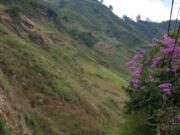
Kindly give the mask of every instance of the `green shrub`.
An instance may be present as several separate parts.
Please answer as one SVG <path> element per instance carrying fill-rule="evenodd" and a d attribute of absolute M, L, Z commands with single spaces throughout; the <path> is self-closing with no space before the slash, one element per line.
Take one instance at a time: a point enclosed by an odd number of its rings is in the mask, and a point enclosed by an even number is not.
<path fill-rule="evenodd" d="M 58 16 L 56 12 L 52 9 L 49 8 L 47 12 L 48 12 L 48 17 L 50 22 L 54 22 Z"/>
<path fill-rule="evenodd" d="M 43 105 L 44 103 L 44 99 L 43 95 L 39 94 L 36 94 L 36 104 L 39 105 Z"/>
<path fill-rule="evenodd" d="M 19 6 L 15 5 L 14 5 L 10 7 L 8 7 L 10 8 L 5 11 L 12 17 L 18 17 L 20 12 L 21 12 L 21 8 Z"/>
<path fill-rule="evenodd" d="M 0 135 L 10 135 L 10 133 L 8 129 L 6 129 L 4 124 L 2 120 L 0 120 Z"/>
<path fill-rule="evenodd" d="M 150 127 L 148 119 L 148 115 L 146 113 L 142 112 L 137 112 L 139 113 L 133 113 L 127 116 L 127 118 L 125 122 L 126 123 L 123 123 L 121 127 L 123 129 L 121 130 L 123 135 L 154 135 L 156 134 L 156 130 L 154 130 L 154 129 Z"/>
<path fill-rule="evenodd" d="M 174 130 L 169 134 L 172 135 L 180 135 L 180 129 L 176 129 Z"/>
<path fill-rule="evenodd" d="M 74 39 L 79 40 L 87 46 L 87 47 L 92 48 L 93 48 L 93 47 L 97 41 L 97 39 L 93 36 L 91 32 L 82 32 L 77 30 L 74 30 L 70 31 L 70 34 Z"/>

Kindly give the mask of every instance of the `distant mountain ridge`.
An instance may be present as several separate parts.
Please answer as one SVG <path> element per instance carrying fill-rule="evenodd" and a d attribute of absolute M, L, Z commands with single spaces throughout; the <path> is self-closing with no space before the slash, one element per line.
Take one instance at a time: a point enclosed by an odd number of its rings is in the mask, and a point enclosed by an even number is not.
<path fill-rule="evenodd" d="M 130 18 L 126 16 L 125 15 L 122 19 L 128 24 L 142 32 L 144 35 L 150 39 L 155 38 L 160 38 L 164 32 L 167 32 L 169 23 L 169 21 L 156 22 L 150 21 L 145 21 L 141 20 L 137 22 L 134 21 Z M 180 22 L 179 19 L 176 23 L 176 20 L 172 20 L 171 23 L 171 29 L 173 29 L 177 23 L 178 24 Z"/>

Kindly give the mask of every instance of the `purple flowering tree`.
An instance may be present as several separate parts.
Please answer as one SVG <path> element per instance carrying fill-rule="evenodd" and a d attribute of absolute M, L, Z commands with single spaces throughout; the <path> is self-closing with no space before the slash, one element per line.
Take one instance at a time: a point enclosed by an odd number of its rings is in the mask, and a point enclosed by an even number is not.
<path fill-rule="evenodd" d="M 178 128 L 180 129 L 180 82 L 180 46 L 178 46 L 180 40 L 178 39 L 176 43 L 174 39 L 166 34 L 163 35 L 163 40 L 153 40 L 153 43 L 149 47 L 138 50 L 131 59 L 127 62 L 126 66 L 129 68 L 133 75 L 133 80 L 128 81 L 129 83 L 128 89 L 133 89 L 133 93 L 130 93 L 130 101 L 127 106 L 130 112 L 139 111 L 144 111 L 148 113 L 151 119 L 150 123 L 157 127 L 157 132 L 163 135 L 169 134 L 173 131 Z"/>

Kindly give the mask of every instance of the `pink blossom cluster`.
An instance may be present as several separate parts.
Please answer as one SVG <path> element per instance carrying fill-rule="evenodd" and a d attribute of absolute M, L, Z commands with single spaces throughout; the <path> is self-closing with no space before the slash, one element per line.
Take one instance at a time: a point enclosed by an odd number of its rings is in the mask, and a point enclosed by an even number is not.
<path fill-rule="evenodd" d="M 169 38 L 168 34 L 164 33 L 163 37 L 164 39 L 164 43 L 169 47 L 173 47 L 174 45 L 174 41 L 170 36 Z"/>
<path fill-rule="evenodd" d="M 139 64 L 139 60 L 143 57 L 143 55 L 146 51 L 147 50 L 143 48 L 141 49 L 135 53 L 133 57 L 126 63 L 126 65 L 131 71 L 132 69 L 133 74 L 135 78 L 140 78 L 141 71 L 143 66 L 142 64 Z"/>
<path fill-rule="evenodd" d="M 155 57 L 152 61 L 151 67 L 154 68 L 160 63 L 161 57 L 162 56 L 157 56 L 159 57 Z"/>
<path fill-rule="evenodd" d="M 135 80 L 133 80 L 129 81 L 130 84 L 136 88 L 138 88 L 138 85 L 140 85 L 140 79 L 143 67 L 147 64 L 150 63 L 151 68 L 153 68 L 153 70 L 158 68 L 160 72 L 161 71 L 166 72 L 171 72 L 176 73 L 179 68 L 180 68 L 178 62 L 180 58 L 180 47 L 176 45 L 175 46 L 175 41 L 171 37 L 166 34 L 164 34 L 163 37 L 163 41 L 160 41 L 156 39 L 153 40 L 152 47 L 156 47 L 154 46 L 159 43 L 162 44 L 162 43 L 165 45 L 160 45 L 160 49 L 155 55 L 155 56 L 143 65 L 140 60 L 144 55 L 146 52 L 148 48 L 144 49 L 146 48 L 141 49 L 128 61 L 126 65 L 132 72 L 135 78 Z M 159 88 L 165 95 L 170 96 L 171 94 L 172 84 L 168 83 L 163 83 L 158 86 Z M 148 81 L 161 83 L 160 82 L 162 81 L 157 79 L 157 78 L 150 74 L 150 78 L 147 77 L 147 80 L 144 81 Z"/>
<path fill-rule="evenodd" d="M 139 78 L 140 78 L 143 65 L 141 64 L 139 64 L 134 68 L 133 73 L 134 77 L 138 79 Z"/>
<path fill-rule="evenodd" d="M 139 63 L 137 62 L 141 59 L 139 58 L 142 58 L 143 55 L 146 51 L 147 50 L 143 48 L 139 50 L 138 50 L 133 56 L 126 64 L 126 66 L 130 68 L 136 64 L 137 63 Z"/>
<path fill-rule="evenodd" d="M 169 64 L 171 65 L 170 69 L 166 71 L 176 72 L 177 71 L 179 67 L 177 61 L 180 57 L 180 47 L 174 44 L 174 40 L 166 34 L 164 34 L 164 41 L 163 39 L 164 43 L 168 46 L 164 47 L 166 48 L 162 47 L 160 49 L 160 54 L 164 55 L 164 57 L 170 58 Z"/>
<path fill-rule="evenodd" d="M 172 84 L 168 83 L 164 83 L 159 85 L 159 89 L 163 92 L 164 92 L 165 95 L 170 96 L 171 94 L 171 92 Z"/>
<path fill-rule="evenodd" d="M 134 79 L 136 80 L 132 80 L 128 81 L 130 85 L 131 85 L 135 88 L 138 88 L 139 87 L 139 83 L 140 83 L 138 79 Z"/>
<path fill-rule="evenodd" d="M 177 119 L 175 120 L 180 122 L 180 114 L 178 114 L 175 119 Z"/>

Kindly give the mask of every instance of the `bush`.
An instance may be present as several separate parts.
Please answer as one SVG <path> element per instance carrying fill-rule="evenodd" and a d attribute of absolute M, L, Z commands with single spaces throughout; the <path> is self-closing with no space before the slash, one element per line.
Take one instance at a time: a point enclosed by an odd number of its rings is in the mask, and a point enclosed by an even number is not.
<path fill-rule="evenodd" d="M 15 5 L 14 5 L 10 7 L 8 7 L 10 8 L 5 11 L 12 17 L 18 17 L 20 12 L 21 12 L 21 8 L 19 6 Z"/>
<path fill-rule="evenodd" d="M 174 130 L 169 134 L 172 135 L 180 135 L 180 129 L 176 129 Z"/>
<path fill-rule="evenodd" d="M 48 12 L 47 15 L 48 13 L 48 17 L 50 22 L 54 22 L 58 16 L 56 12 L 52 9 L 49 8 L 47 12 Z"/>
<path fill-rule="evenodd" d="M 44 103 L 44 96 L 41 94 L 38 93 L 35 95 L 36 99 L 36 104 L 39 105 L 43 105 Z"/>
<path fill-rule="evenodd" d="M 157 131 L 152 128 L 151 129 L 149 123 L 148 119 L 148 115 L 146 113 L 142 112 L 137 112 L 139 113 L 133 113 L 127 116 L 128 117 L 126 121 L 125 122 L 121 127 L 122 128 L 121 130 L 123 135 L 155 135 L 156 132 Z"/>
<path fill-rule="evenodd" d="M 6 129 L 4 124 L 2 120 L 0 120 L 0 135 L 10 135 L 10 134 L 9 130 Z"/>
<path fill-rule="evenodd" d="M 93 48 L 93 47 L 97 41 L 97 39 L 93 36 L 91 32 L 82 32 L 77 30 L 74 30 L 70 31 L 70 34 L 74 39 L 79 40 L 87 46 L 87 47 L 92 48 Z"/>
<path fill-rule="evenodd" d="M 153 125 L 163 134 L 174 135 L 179 134 L 180 112 L 179 96 L 180 94 L 179 89 L 180 85 L 179 81 L 180 73 L 180 65 L 179 61 L 180 57 L 180 47 L 174 42 L 174 38 L 167 36 L 169 35 L 164 33 L 163 40 L 154 40 L 153 45 L 146 48 L 143 48 L 136 52 L 134 56 L 130 60 L 127 65 L 132 72 L 135 79 L 129 81 L 128 89 L 132 92 L 129 92 L 130 101 L 127 105 L 129 112 L 140 112 L 142 111 L 147 113 L 152 126 Z"/>

